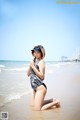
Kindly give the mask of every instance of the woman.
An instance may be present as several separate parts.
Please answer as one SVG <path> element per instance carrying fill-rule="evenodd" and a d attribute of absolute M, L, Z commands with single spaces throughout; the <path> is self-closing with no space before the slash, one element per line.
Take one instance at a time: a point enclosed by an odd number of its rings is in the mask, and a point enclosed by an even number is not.
<path fill-rule="evenodd" d="M 45 51 L 44 47 L 40 45 L 36 46 L 35 46 L 32 51 L 32 55 L 34 56 L 34 60 L 32 60 L 27 71 L 27 75 L 30 76 L 30 80 L 32 89 L 33 89 L 32 104 L 33 105 L 35 110 L 45 110 L 53 107 L 54 106 L 59 107 L 60 103 L 59 104 L 59 100 L 55 100 L 51 99 L 47 100 L 44 100 L 47 90 L 47 88 L 45 84 L 43 82 L 45 75 L 45 62 L 44 64 Z"/>

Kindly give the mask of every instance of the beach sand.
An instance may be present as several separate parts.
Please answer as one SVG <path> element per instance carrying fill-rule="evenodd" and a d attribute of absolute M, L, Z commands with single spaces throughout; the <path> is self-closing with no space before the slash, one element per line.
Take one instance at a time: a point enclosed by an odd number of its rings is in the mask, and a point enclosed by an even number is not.
<path fill-rule="evenodd" d="M 59 67 L 58 69 L 54 69 L 54 72 L 46 75 L 45 82 L 48 88 L 47 94 L 45 99 L 52 98 L 50 97 L 56 98 L 60 100 L 61 106 L 60 108 L 56 108 L 43 111 L 34 111 L 32 107 L 30 105 L 30 99 L 31 93 L 22 97 L 21 98 L 21 99 L 12 100 L 12 101 L 1 107 L 0 108 L 0 112 L 8 112 L 8 119 L 11 120 L 80 120 L 80 73 L 79 69 L 78 72 L 74 72 L 77 71 L 74 69 L 78 69 L 80 66 L 80 64 L 76 65 L 76 63 L 73 63 L 69 64 L 61 65 L 61 67 L 57 66 Z"/>

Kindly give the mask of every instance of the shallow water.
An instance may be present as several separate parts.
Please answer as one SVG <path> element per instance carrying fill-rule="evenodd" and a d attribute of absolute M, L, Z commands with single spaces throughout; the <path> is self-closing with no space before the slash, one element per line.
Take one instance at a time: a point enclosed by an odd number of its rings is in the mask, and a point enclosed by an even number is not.
<path fill-rule="evenodd" d="M 5 103 L 9 102 L 14 99 L 20 99 L 20 97 L 24 95 L 29 93 L 31 91 L 29 79 L 27 76 L 26 71 L 27 73 L 28 62 L 23 62 L 7 61 L 1 61 L 0 64 L 0 106 L 4 105 Z"/>

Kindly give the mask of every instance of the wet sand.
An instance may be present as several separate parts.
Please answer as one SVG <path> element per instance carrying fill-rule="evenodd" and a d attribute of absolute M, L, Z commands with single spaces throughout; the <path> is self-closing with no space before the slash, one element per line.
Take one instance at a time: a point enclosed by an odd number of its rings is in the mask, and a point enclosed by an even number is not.
<path fill-rule="evenodd" d="M 52 97 L 56 98 L 60 100 L 61 106 L 62 107 L 58 108 L 42 111 L 34 111 L 33 108 L 29 105 L 30 103 L 30 99 L 31 93 L 22 97 L 20 98 L 22 99 L 13 100 L 12 102 L 8 103 L 0 108 L 0 112 L 7 111 L 9 115 L 9 120 L 80 120 L 80 72 L 79 67 L 80 69 L 80 63 L 69 63 L 71 64 L 66 64 L 62 65 L 57 69 L 54 68 L 53 71 L 55 72 L 46 75 L 45 82 L 48 88 L 47 94 L 45 99 L 52 98 Z M 47 67 L 46 69 L 48 69 Z"/>

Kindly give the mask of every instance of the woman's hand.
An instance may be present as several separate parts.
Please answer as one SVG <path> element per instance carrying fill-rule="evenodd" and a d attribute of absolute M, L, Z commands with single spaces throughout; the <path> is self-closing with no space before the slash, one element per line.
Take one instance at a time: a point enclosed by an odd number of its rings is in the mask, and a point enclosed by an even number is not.
<path fill-rule="evenodd" d="M 34 65 L 34 61 L 31 61 L 30 66 L 33 70 L 37 76 L 38 77 L 42 80 L 44 79 L 45 73 L 45 68 L 44 61 L 42 59 L 39 63 L 39 70 L 37 70 L 37 69 Z"/>
<path fill-rule="evenodd" d="M 33 68 L 34 67 L 34 63 L 33 59 L 30 63 L 30 67 Z"/>

